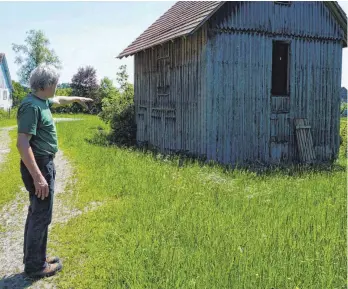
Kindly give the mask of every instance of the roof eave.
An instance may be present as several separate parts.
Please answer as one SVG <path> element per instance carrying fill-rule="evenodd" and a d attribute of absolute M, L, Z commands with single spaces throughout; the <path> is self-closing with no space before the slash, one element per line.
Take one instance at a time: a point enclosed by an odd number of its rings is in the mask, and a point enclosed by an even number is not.
<path fill-rule="evenodd" d="M 196 26 L 196 28 L 191 31 L 188 35 L 192 35 L 198 31 L 214 14 L 227 2 L 225 1 L 221 1 L 219 5 L 209 14 L 201 21 L 201 23 Z"/>
<path fill-rule="evenodd" d="M 343 46 L 344 48 L 347 47 L 347 16 L 343 10 L 340 6 L 337 1 L 324 1 L 325 5 L 329 8 L 334 15 L 339 25 L 341 26 L 344 31 Z"/>
<path fill-rule="evenodd" d="M 181 35 L 180 37 L 186 37 L 193 34 L 199 30 L 210 18 L 213 15 L 220 9 L 222 5 L 226 3 L 226 1 L 220 1 L 219 5 L 206 16 L 193 30 L 188 33 Z M 179 37 L 174 38 L 170 39 L 169 39 L 164 42 L 152 45 L 148 47 L 129 53 L 125 53 L 121 52 L 116 58 L 121 59 L 124 57 L 132 56 L 140 52 L 141 51 L 148 49 L 155 46 L 160 45 L 172 40 L 179 38 Z"/>
<path fill-rule="evenodd" d="M 192 30 L 191 32 L 181 35 L 177 37 L 172 38 L 161 42 L 156 43 L 148 47 L 143 48 L 133 52 L 127 53 L 121 53 L 115 58 L 122 59 L 124 57 L 128 58 L 126 57 L 132 56 L 143 51 L 145 51 L 149 49 L 157 46 L 162 45 L 170 41 L 173 41 L 179 38 L 186 37 L 191 34 L 192 34 Z"/>

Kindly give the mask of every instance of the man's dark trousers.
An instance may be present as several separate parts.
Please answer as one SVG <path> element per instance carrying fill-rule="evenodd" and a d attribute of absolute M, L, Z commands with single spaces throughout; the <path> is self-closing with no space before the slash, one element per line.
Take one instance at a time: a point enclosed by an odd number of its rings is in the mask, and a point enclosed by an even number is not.
<path fill-rule="evenodd" d="M 36 157 L 36 162 L 42 174 L 45 178 L 48 184 L 49 190 L 49 195 L 43 200 L 35 195 L 35 188 L 33 180 L 28 170 L 22 161 L 20 167 L 23 182 L 29 194 L 30 205 L 29 205 L 24 234 L 24 257 L 23 262 L 25 265 L 25 272 L 30 273 L 42 270 L 47 266 L 46 259 L 46 252 L 48 231 L 48 227 L 52 219 L 52 213 L 54 194 L 54 185 L 56 172 L 53 160 L 54 156 L 49 156 L 45 157 Z"/>

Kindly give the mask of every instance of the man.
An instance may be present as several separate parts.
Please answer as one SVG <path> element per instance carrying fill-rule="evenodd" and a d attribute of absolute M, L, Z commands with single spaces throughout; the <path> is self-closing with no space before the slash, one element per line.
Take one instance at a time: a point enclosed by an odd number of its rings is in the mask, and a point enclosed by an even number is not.
<path fill-rule="evenodd" d="M 62 265 L 58 257 L 46 257 L 46 247 L 47 243 L 48 227 L 51 222 L 54 191 L 54 185 L 56 172 L 53 160 L 58 150 L 56 128 L 49 108 L 69 104 L 75 102 L 87 107 L 86 103 L 93 100 L 89 98 L 54 96 L 58 82 L 59 76 L 55 68 L 45 65 L 41 65 L 32 72 L 30 78 L 30 85 L 31 91 L 22 102 L 18 110 L 17 120 L 18 126 L 18 134 L 17 145 L 21 158 L 20 170 L 25 187 L 29 194 L 30 203 L 25 227 L 24 238 L 24 255 L 23 262 L 25 266 L 24 272 L 30 277 L 39 278 L 51 276 L 62 269 Z"/>

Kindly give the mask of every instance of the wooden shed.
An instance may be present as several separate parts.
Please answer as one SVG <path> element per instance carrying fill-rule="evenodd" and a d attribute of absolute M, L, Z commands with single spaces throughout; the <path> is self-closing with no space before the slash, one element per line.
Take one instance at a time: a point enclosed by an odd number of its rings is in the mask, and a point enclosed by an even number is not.
<path fill-rule="evenodd" d="M 305 145 L 302 150 L 312 151 L 317 161 L 332 161 L 337 157 L 339 148 L 340 95 L 342 63 L 342 49 L 347 46 L 347 16 L 336 2 L 298 2 L 282 1 L 266 2 L 258 1 L 250 2 L 180 1 L 175 4 L 121 53 L 118 58 L 134 55 L 134 76 L 137 140 L 140 144 L 145 142 L 157 147 L 163 152 L 182 151 L 227 164 L 266 163 L 290 163 L 299 161 L 301 154 L 297 129 L 303 128 L 311 133 L 312 144 L 303 138 Z M 301 127 L 296 128 L 295 124 L 298 119 L 305 119 Z"/>

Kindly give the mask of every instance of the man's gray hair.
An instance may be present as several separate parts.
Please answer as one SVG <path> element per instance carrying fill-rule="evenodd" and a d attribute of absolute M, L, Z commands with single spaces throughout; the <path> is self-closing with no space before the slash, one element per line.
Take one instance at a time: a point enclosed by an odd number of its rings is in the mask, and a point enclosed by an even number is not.
<path fill-rule="evenodd" d="M 58 83 L 59 79 L 59 74 L 55 67 L 51 65 L 40 65 L 32 71 L 30 75 L 30 79 L 29 81 L 31 90 L 34 91 L 38 91 L 42 89 L 42 90 L 48 87 Z"/>

